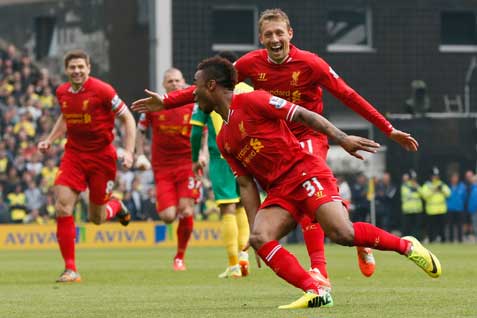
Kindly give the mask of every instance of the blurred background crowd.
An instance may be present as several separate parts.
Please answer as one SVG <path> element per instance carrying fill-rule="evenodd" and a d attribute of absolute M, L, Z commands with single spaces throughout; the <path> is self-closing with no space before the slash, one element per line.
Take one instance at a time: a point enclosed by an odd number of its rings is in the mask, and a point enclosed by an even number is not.
<path fill-rule="evenodd" d="M 0 43 L 0 223 L 42 223 L 54 222 L 55 215 L 52 188 L 65 140 L 58 141 L 47 155 L 40 154 L 36 148 L 37 143 L 51 130 L 60 112 L 54 93 L 61 80 L 61 75 L 50 73 L 49 69 L 37 65 L 29 52 L 19 50 L 12 44 Z M 443 175 L 435 166 L 431 173 L 410 170 L 401 176 L 392 176 L 387 172 L 369 179 L 365 174 L 338 176 L 342 197 L 350 203 L 350 216 L 353 221 L 373 221 L 383 229 L 438 242 L 451 242 L 476 241 L 477 229 L 477 176 L 470 170 L 460 174 Z M 131 212 L 134 220 L 146 221 L 159 220 L 155 210 L 156 202 L 152 171 L 127 170 L 119 167 L 114 195 L 124 200 Z M 214 200 L 209 181 L 204 179 L 202 195 L 196 207 L 196 219 L 215 220 L 219 219 L 219 212 Z M 86 202 L 88 194 L 84 193 L 77 205 L 75 216 L 77 221 L 87 222 Z M 118 129 L 116 133 L 118 140 L 122 132 Z M 149 156 L 150 147 L 146 147 L 145 152 Z"/>

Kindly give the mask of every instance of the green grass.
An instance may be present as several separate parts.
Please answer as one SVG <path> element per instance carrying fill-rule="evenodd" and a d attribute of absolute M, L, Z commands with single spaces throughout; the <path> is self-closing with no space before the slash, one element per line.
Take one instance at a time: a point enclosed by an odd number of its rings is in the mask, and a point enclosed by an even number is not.
<path fill-rule="evenodd" d="M 223 248 L 190 248 L 187 254 L 188 271 L 179 273 L 172 272 L 173 249 L 115 249 L 81 250 L 77 251 L 78 264 L 83 280 L 80 284 L 61 285 L 53 283 L 61 271 L 62 263 L 58 251 L 0 251 L 0 317 L 117 317 L 254 317 L 291 317 L 295 318 L 326 317 L 428 317 L 436 318 L 477 317 L 477 245 L 434 245 L 430 247 L 440 259 L 443 266 L 443 276 L 438 279 L 432 279 L 404 257 L 389 252 L 376 252 L 377 270 L 372 278 L 361 277 L 356 263 L 355 250 L 334 245 L 327 245 L 328 268 L 332 279 L 335 306 L 331 308 L 284 311 L 276 309 L 278 305 L 289 303 L 300 296 L 300 291 L 282 281 L 268 268 L 257 269 L 254 263 L 251 276 L 245 279 L 221 280 L 216 277 L 226 266 Z M 308 262 L 304 246 L 289 246 L 307 268 Z"/>

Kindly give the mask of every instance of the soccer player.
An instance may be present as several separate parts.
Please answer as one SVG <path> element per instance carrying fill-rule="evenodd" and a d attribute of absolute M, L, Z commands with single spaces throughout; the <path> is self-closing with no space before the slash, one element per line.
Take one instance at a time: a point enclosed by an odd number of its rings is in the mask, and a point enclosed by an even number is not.
<path fill-rule="evenodd" d="M 299 49 L 292 45 L 293 32 L 288 16 L 280 9 L 268 9 L 261 14 L 258 25 L 260 42 L 265 48 L 250 52 L 237 60 L 235 64 L 238 74 L 238 81 L 250 79 L 255 90 L 262 89 L 293 103 L 297 103 L 310 110 L 319 114 L 323 112 L 322 89 L 324 88 L 349 107 L 377 127 L 392 140 L 398 143 L 404 148 L 409 150 L 412 145 L 409 135 L 393 128 L 391 124 L 368 102 L 344 82 L 336 72 L 322 59 L 313 53 Z M 319 224 L 314 223 L 305 217 L 301 222 L 304 238 L 311 261 L 311 272 L 326 281 L 327 277 L 326 262 L 324 251 L 324 234 Z M 327 136 L 319 132 L 314 131 L 301 123 L 290 123 L 290 127 L 304 149 L 325 159 L 329 148 Z M 357 247 L 358 261 L 361 272 L 368 277 L 374 273 L 375 267 L 375 261 L 370 248 Z M 192 94 L 194 86 L 181 92 L 166 96 L 163 101 L 165 105 L 172 106 L 180 105 L 193 100 Z M 321 238 L 316 241 L 315 237 Z"/>
<path fill-rule="evenodd" d="M 135 132 L 135 121 L 127 106 L 119 97 L 112 86 L 90 75 L 91 67 L 90 58 L 83 50 L 73 50 L 66 54 L 64 60 L 65 72 L 68 78 L 68 82 L 61 85 L 57 88 L 56 94 L 61 110 L 61 114 L 46 139 L 39 142 L 38 149 L 44 153 L 48 151 L 55 140 L 67 133 L 67 141 L 65 149 L 55 181 L 55 206 L 57 217 L 57 237 L 60 250 L 65 263 L 65 269 L 56 282 L 80 282 L 81 278 L 75 263 L 75 247 L 76 231 L 73 215 L 73 210 L 80 193 L 89 187 L 89 220 L 98 225 L 117 216 L 121 224 L 125 226 L 129 223 L 131 216 L 121 201 L 111 197 L 115 182 L 117 154 L 113 142 L 113 132 L 115 117 L 119 118 L 125 130 L 124 142 L 124 151 L 121 158 L 123 166 L 128 168 L 132 167 L 133 159 Z"/>
<path fill-rule="evenodd" d="M 249 226 L 245 210 L 242 206 L 238 205 L 240 196 L 235 178 L 227 163 L 221 155 L 217 147 L 216 141 L 216 137 L 222 125 L 223 120 L 217 113 L 213 112 L 206 114 L 199 109 L 196 104 L 193 112 L 191 121 L 192 127 L 191 139 L 192 149 L 192 158 L 195 173 L 204 166 L 199 160 L 199 151 L 201 147 L 203 128 L 206 125 L 208 134 L 207 141 L 210 158 L 209 165 L 209 173 L 216 202 L 219 207 L 221 216 L 221 228 L 222 238 L 227 252 L 228 260 L 228 266 L 224 272 L 219 275 L 219 278 L 236 278 L 249 275 L 249 266 L 248 253 L 243 250 L 247 245 L 249 238 Z M 254 89 L 245 83 L 239 83 L 235 86 L 234 93 L 250 92 Z M 233 53 L 224 51 L 218 54 L 232 62 L 237 60 Z"/>
<path fill-rule="evenodd" d="M 157 210 L 161 220 L 169 224 L 178 218 L 179 222 L 177 229 L 177 252 L 173 260 L 173 270 L 178 271 L 185 271 L 186 267 L 184 260 L 185 253 L 193 230 L 194 204 L 199 195 L 197 184 L 192 169 L 190 136 L 191 130 L 190 122 L 193 105 L 192 103 L 180 108 L 160 111 L 141 115 L 138 125 L 136 144 L 138 158 L 137 163 L 148 162 L 143 153 L 143 144 L 148 127 L 152 128 L 152 166 L 155 181 L 157 201 Z M 183 88 L 186 84 L 182 74 L 177 68 L 171 68 L 165 72 L 163 79 L 163 88 L 168 92 Z"/>
<path fill-rule="evenodd" d="M 329 306 L 333 304 L 329 290 L 302 268 L 295 257 L 279 244 L 278 240 L 289 232 L 305 214 L 312 220 L 318 221 L 329 238 L 336 243 L 347 246 L 361 246 L 397 252 L 408 257 L 433 278 L 441 275 L 441 267 L 437 258 L 413 237 L 400 238 L 368 223 L 352 223 L 339 195 L 335 179 L 324 159 L 303 149 L 289 127 L 293 123 L 299 122 L 312 129 L 326 134 L 353 156 L 363 159 L 358 150 L 375 152 L 379 145 L 373 141 L 359 137 L 346 135 L 321 116 L 309 110 L 263 91 L 257 91 L 237 95 L 233 93 L 237 77 L 233 65 L 225 59 L 214 57 L 200 63 L 195 76 L 195 97 L 200 107 L 206 114 L 215 111 L 223 118 L 224 123 L 217 139 L 218 146 L 237 178 L 240 188 L 241 199 L 252 227 L 250 243 L 265 263 L 274 270 L 276 274 L 291 284 L 303 290 L 305 294 L 293 303 L 279 307 L 284 309 Z M 261 205 L 255 178 L 268 195 Z M 418 142 L 408 135 L 412 142 L 412 150 L 417 150 Z"/>

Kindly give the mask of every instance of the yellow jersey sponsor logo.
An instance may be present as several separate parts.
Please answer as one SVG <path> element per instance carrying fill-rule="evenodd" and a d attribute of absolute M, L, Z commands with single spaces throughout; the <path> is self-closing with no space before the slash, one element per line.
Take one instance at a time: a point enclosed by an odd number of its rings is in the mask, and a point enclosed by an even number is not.
<path fill-rule="evenodd" d="M 301 92 L 298 90 L 296 90 L 292 92 L 292 103 L 297 103 L 301 101 Z"/>
<path fill-rule="evenodd" d="M 267 81 L 268 79 L 266 77 L 267 74 L 265 73 L 258 73 L 257 80 L 258 81 Z"/>

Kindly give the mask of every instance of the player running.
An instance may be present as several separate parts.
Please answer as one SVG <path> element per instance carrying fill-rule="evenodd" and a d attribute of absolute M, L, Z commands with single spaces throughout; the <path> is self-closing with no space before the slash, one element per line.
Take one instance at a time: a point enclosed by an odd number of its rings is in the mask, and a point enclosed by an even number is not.
<path fill-rule="evenodd" d="M 122 225 L 127 226 L 131 217 L 125 206 L 118 200 L 111 197 L 115 182 L 117 157 L 115 148 L 112 143 L 115 117 L 119 118 L 125 129 L 124 144 L 124 151 L 122 155 L 122 165 L 128 168 L 132 166 L 133 160 L 135 133 L 135 121 L 127 106 L 119 97 L 114 89 L 108 84 L 90 75 L 91 68 L 90 57 L 84 52 L 79 49 L 66 53 L 64 60 L 65 72 L 68 78 L 68 82 L 61 85 L 57 88 L 56 94 L 61 110 L 61 114 L 47 138 L 39 142 L 38 147 L 39 151 L 46 153 L 50 148 L 53 142 L 67 133 L 67 141 L 55 182 L 55 205 L 57 220 L 57 237 L 59 246 L 65 265 L 65 270 L 56 281 L 60 283 L 67 282 L 80 282 L 81 278 L 75 263 L 75 248 L 76 230 L 73 215 L 73 210 L 81 192 L 89 188 L 89 220 L 98 225 L 117 216 Z"/>
<path fill-rule="evenodd" d="M 431 277 L 440 277 L 441 271 L 439 260 L 413 237 L 400 238 L 368 223 L 360 222 L 352 223 L 339 195 L 334 176 L 323 158 L 304 150 L 289 128 L 290 124 L 299 122 L 330 137 L 354 157 L 364 159 L 357 151 L 361 150 L 374 153 L 379 146 L 374 141 L 359 137 L 346 135 L 321 116 L 309 110 L 263 91 L 235 95 L 233 91 L 236 81 L 236 72 L 232 64 L 224 59 L 216 57 L 201 62 L 195 75 L 195 96 L 200 107 L 206 114 L 215 111 L 225 120 L 217 139 L 218 147 L 236 175 L 240 188 L 241 199 L 252 226 L 250 242 L 265 263 L 274 270 L 276 274 L 291 284 L 305 291 L 304 295 L 291 304 L 278 307 L 284 309 L 330 306 L 334 303 L 328 290 L 301 267 L 296 257 L 279 244 L 278 240 L 288 233 L 306 213 L 311 220 L 318 221 L 329 238 L 336 243 L 347 246 L 360 246 L 398 252 L 413 261 Z M 255 178 L 268 195 L 261 205 Z M 408 135 L 412 142 L 411 150 L 416 151 L 419 143 Z M 146 108 L 136 107 L 142 112 Z"/>
<path fill-rule="evenodd" d="M 178 218 L 179 222 L 177 229 L 177 252 L 173 260 L 173 270 L 178 271 L 186 270 L 184 259 L 187 246 L 193 230 L 194 216 L 194 203 L 199 195 L 198 185 L 195 179 L 192 169 L 190 136 L 191 132 L 190 122 L 193 105 L 192 103 L 180 108 L 150 113 L 141 115 L 139 122 L 136 143 L 138 158 L 137 163 L 138 167 L 150 164 L 144 154 L 144 138 L 149 126 L 152 130 L 152 166 L 155 181 L 157 201 L 157 210 L 161 220 L 169 224 Z M 186 84 L 182 74 L 177 68 L 171 68 L 164 73 L 163 86 L 167 93 L 183 88 Z"/>

